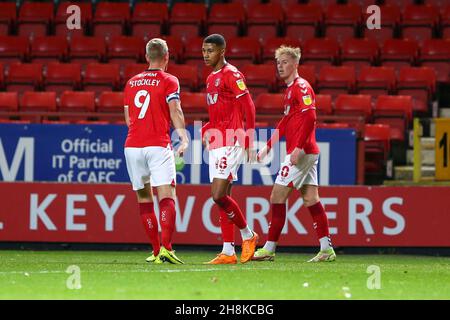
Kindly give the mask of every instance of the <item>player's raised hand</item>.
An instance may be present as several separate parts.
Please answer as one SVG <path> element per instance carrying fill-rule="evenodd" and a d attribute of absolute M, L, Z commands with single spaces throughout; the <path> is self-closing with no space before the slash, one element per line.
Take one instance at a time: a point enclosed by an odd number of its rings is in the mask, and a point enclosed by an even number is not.
<path fill-rule="evenodd" d="M 257 157 L 257 161 L 261 163 L 262 161 L 263 163 L 263 161 L 267 155 L 269 151 L 268 147 L 266 146 L 258 152 Z"/>
<path fill-rule="evenodd" d="M 179 145 L 175 153 L 175 156 L 182 157 L 183 157 L 184 153 L 187 149 L 189 145 L 187 140 L 182 140 Z"/>

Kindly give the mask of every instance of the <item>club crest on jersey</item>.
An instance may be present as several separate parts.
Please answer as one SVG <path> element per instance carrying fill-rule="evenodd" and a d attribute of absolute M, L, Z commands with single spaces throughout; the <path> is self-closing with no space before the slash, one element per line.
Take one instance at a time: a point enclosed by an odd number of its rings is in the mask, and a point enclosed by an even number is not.
<path fill-rule="evenodd" d="M 243 80 L 241 79 L 240 79 L 236 81 L 236 83 L 239 89 L 243 91 L 246 89 L 246 86 Z"/>
<path fill-rule="evenodd" d="M 219 78 L 215 80 L 215 86 L 218 87 L 220 83 L 220 78 Z"/>
<path fill-rule="evenodd" d="M 312 99 L 310 95 L 306 95 L 302 97 L 304 104 L 307 105 L 307 106 L 312 104 Z"/>
<path fill-rule="evenodd" d="M 290 99 L 291 97 L 291 91 L 289 91 L 288 94 L 287 98 Z"/>

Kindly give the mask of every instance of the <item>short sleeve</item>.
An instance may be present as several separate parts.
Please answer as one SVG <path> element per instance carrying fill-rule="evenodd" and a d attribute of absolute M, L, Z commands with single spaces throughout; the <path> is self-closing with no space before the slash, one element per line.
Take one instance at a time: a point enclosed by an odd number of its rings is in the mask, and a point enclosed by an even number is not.
<path fill-rule="evenodd" d="M 236 72 L 230 71 L 226 74 L 227 83 L 229 88 L 233 93 L 236 97 L 238 97 L 249 92 L 245 83 L 245 79 L 243 75 L 238 70 L 234 71 Z"/>
<path fill-rule="evenodd" d="M 175 77 L 170 77 L 167 79 L 166 92 L 165 91 L 166 98 L 166 102 L 168 103 L 172 100 L 176 99 L 179 100 L 180 98 L 180 88 L 178 79 Z"/>

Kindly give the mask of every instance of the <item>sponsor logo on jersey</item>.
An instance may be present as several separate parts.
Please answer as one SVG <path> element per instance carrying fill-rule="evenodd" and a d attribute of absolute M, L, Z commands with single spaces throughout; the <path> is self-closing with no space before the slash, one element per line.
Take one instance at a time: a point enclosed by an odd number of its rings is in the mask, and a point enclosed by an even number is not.
<path fill-rule="evenodd" d="M 306 106 L 308 106 L 312 104 L 312 99 L 310 95 L 306 95 L 302 97 L 303 101 Z"/>
<path fill-rule="evenodd" d="M 246 86 L 243 80 L 241 79 L 240 79 L 236 81 L 236 83 L 239 89 L 243 91 L 246 89 Z"/>
<path fill-rule="evenodd" d="M 208 93 L 207 96 L 207 104 L 209 105 L 213 105 L 217 103 L 218 98 L 218 94 L 216 93 L 217 94 L 212 94 Z"/>

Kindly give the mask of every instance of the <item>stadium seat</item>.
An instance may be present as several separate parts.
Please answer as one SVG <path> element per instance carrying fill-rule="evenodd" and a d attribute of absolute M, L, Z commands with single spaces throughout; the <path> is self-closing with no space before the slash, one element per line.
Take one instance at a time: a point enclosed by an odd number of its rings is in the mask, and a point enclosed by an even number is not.
<path fill-rule="evenodd" d="M 18 33 L 19 35 L 33 38 L 39 36 L 43 36 L 47 35 L 50 26 L 53 20 L 53 16 L 54 6 L 52 2 L 24 2 L 21 6 L 19 11 L 18 24 Z"/>
<path fill-rule="evenodd" d="M 199 36 L 202 28 L 206 20 L 206 8 L 204 4 L 198 3 L 175 3 L 171 10 L 170 25 L 170 34 L 180 37 L 186 43 L 188 39 L 192 37 Z"/>
<path fill-rule="evenodd" d="M 184 58 L 184 63 L 192 65 L 197 66 L 201 69 L 204 65 L 204 63 L 202 51 L 203 37 L 194 37 L 190 39 L 189 40 L 185 45 Z"/>
<path fill-rule="evenodd" d="M 350 3 L 351 4 L 330 4 L 327 9 L 325 13 L 325 33 L 327 37 L 335 39 L 340 43 L 349 38 L 352 38 L 356 36 L 357 29 L 358 29 L 361 23 L 362 10 L 359 5 Z"/>
<path fill-rule="evenodd" d="M 179 79 L 180 86 L 182 91 L 186 90 L 187 91 L 196 91 L 198 88 L 198 71 L 196 67 L 191 65 L 182 65 L 170 64 L 168 67 L 167 72 L 175 76 Z"/>
<path fill-rule="evenodd" d="M 286 16 L 285 20 L 286 28 L 286 36 L 293 38 L 298 39 L 303 42 L 309 39 L 316 37 L 318 29 L 322 27 L 323 21 L 323 13 L 320 5 L 314 4 L 300 4 L 296 3 L 289 6 L 286 10 Z"/>
<path fill-rule="evenodd" d="M 123 114 L 124 106 L 123 101 L 124 103 L 124 99 L 123 92 L 102 92 L 99 97 L 98 99 L 97 108 L 97 112 L 103 112 L 118 113 Z"/>
<path fill-rule="evenodd" d="M 10 65 L 8 74 L 6 78 L 6 87 L 7 91 L 15 91 L 19 93 L 19 95 L 26 91 L 32 91 L 40 89 L 43 80 L 42 75 L 42 64 L 37 63 L 33 64 L 28 64 L 16 63 Z"/>
<path fill-rule="evenodd" d="M 315 97 L 315 104 L 318 114 L 325 115 L 331 115 L 333 112 L 332 103 L 332 99 L 331 95 L 323 94 L 316 94 Z"/>
<path fill-rule="evenodd" d="M 348 123 L 338 122 L 329 123 L 325 122 L 318 122 L 317 124 L 317 128 L 324 129 L 346 129 L 351 128 L 351 124 Z"/>
<path fill-rule="evenodd" d="M 185 115 L 189 122 L 201 119 L 198 117 L 203 117 L 207 115 L 208 110 L 204 93 L 181 92 L 181 96 L 180 96 L 182 108 Z"/>
<path fill-rule="evenodd" d="M 107 58 L 109 63 L 123 64 L 138 63 L 144 61 L 145 51 L 145 43 L 141 38 L 132 36 L 118 36 L 112 38 L 108 46 L 107 54 Z"/>
<path fill-rule="evenodd" d="M 429 4 L 427 5 L 411 5 L 407 6 L 403 15 L 402 23 L 401 25 L 403 38 L 407 39 L 411 39 L 417 41 L 421 46 L 425 40 L 432 38 L 434 32 L 437 25 L 439 21 L 439 13 L 435 7 Z"/>
<path fill-rule="evenodd" d="M 239 36 L 240 31 L 243 27 L 245 19 L 245 10 L 244 6 L 240 3 L 214 3 L 211 8 L 208 20 L 208 34 L 219 33 L 223 35 L 227 39 L 233 37 Z"/>
<path fill-rule="evenodd" d="M 275 91 L 276 83 L 276 76 L 275 69 L 273 65 L 258 65 L 251 64 L 243 66 L 240 71 L 244 74 L 246 83 L 253 98 L 257 96 L 261 93 L 271 92 Z"/>
<path fill-rule="evenodd" d="M 235 3 L 237 2 L 242 3 L 242 4 L 245 8 L 247 10 L 254 5 L 261 3 L 261 0 L 232 0 L 229 2 Z"/>
<path fill-rule="evenodd" d="M 275 63 L 275 52 L 280 46 L 285 45 L 295 47 L 301 47 L 300 41 L 295 38 L 285 37 L 274 37 L 276 38 L 271 38 L 267 40 L 263 46 L 263 48 L 262 59 L 264 63 L 270 62 L 268 63 Z"/>
<path fill-rule="evenodd" d="M 445 9 L 444 13 L 442 15 L 442 37 L 445 39 L 449 39 L 450 37 L 450 4 L 448 4 Z"/>
<path fill-rule="evenodd" d="M 158 3 L 140 2 L 135 4 L 131 20 L 132 34 L 137 37 L 148 40 L 156 36 L 159 36 L 165 28 L 167 24 L 168 20 L 168 7 L 166 3 Z"/>
<path fill-rule="evenodd" d="M 70 51 L 69 55 L 71 60 L 69 61 L 84 64 L 102 61 L 106 53 L 106 45 L 104 39 L 100 37 L 76 37 L 71 39 L 70 44 Z"/>
<path fill-rule="evenodd" d="M 63 63 L 49 63 L 46 70 L 45 85 L 46 91 L 54 91 L 59 96 L 61 92 L 68 90 L 76 90 L 80 88 L 81 82 L 81 65 L 76 63 L 71 63 L 67 64 Z"/>
<path fill-rule="evenodd" d="M 303 78 L 308 81 L 310 85 L 314 88 L 316 87 L 316 79 L 315 70 L 314 66 L 308 65 L 300 65 L 298 68 L 298 72 L 299 76 Z"/>
<path fill-rule="evenodd" d="M 56 111 L 57 107 L 56 102 L 56 96 L 55 92 L 46 91 L 48 92 L 24 92 L 20 100 L 20 109 L 23 111 Z"/>
<path fill-rule="evenodd" d="M 70 39 L 77 36 L 84 36 L 87 30 L 90 30 L 92 22 L 92 2 L 76 2 L 64 1 L 59 4 L 57 10 L 55 17 L 55 34 L 67 37 Z M 80 11 L 80 16 L 81 28 L 67 29 L 67 19 L 72 15 L 74 11 L 72 10 L 67 13 L 67 8 L 72 5 L 75 5 L 79 7 Z M 75 22 L 69 20 L 69 22 Z"/>
<path fill-rule="evenodd" d="M 436 73 L 436 78 L 438 82 L 446 82 L 450 81 L 450 39 L 431 39 L 425 41 L 423 46 L 421 50 L 420 60 L 421 66 L 429 67 L 434 69 Z"/>
<path fill-rule="evenodd" d="M 28 58 L 29 54 L 29 42 L 26 37 L 18 36 L 0 36 L 0 62 L 7 64 L 11 63 L 24 61 Z"/>
<path fill-rule="evenodd" d="M 227 61 L 239 68 L 246 64 L 257 63 L 260 59 L 260 51 L 261 51 L 259 42 L 256 38 L 250 37 L 241 37 L 237 38 L 231 38 L 227 43 Z"/>
<path fill-rule="evenodd" d="M 13 112 L 18 111 L 18 106 L 19 108 L 18 101 L 18 96 L 17 92 L 0 92 L 0 111 L 8 111 Z"/>
<path fill-rule="evenodd" d="M 404 67 L 400 69 L 398 78 L 397 89 L 398 94 L 403 95 L 411 95 L 413 99 L 413 111 L 425 113 L 429 112 L 429 105 L 436 89 L 436 76 L 433 69 L 426 67 Z"/>
<path fill-rule="evenodd" d="M 0 61 L 0 90 L 3 90 L 4 82 L 4 67 L 2 63 Z"/>
<path fill-rule="evenodd" d="M 418 46 L 417 42 L 413 40 L 401 39 L 389 39 L 385 41 L 385 42 L 381 50 L 381 61 L 384 66 L 391 66 L 397 69 L 403 66 L 408 66 L 414 64 L 416 60 L 418 53 Z"/>
<path fill-rule="evenodd" d="M 170 59 L 174 59 L 174 62 L 179 63 L 183 62 L 184 56 L 184 46 L 182 41 L 180 37 L 176 36 L 162 36 L 162 37 L 167 43 L 169 50 Z"/>
<path fill-rule="evenodd" d="M 114 36 L 122 35 L 130 19 L 130 10 L 128 2 L 112 2 L 102 1 L 97 4 L 95 12 L 93 23 L 93 34 L 96 36 L 105 38 L 107 40 Z"/>
<path fill-rule="evenodd" d="M 60 95 L 59 111 L 68 114 L 59 116 L 59 121 L 82 121 L 88 119 L 85 113 L 88 112 L 95 112 L 95 92 L 87 91 L 82 91 L 78 92 L 74 91 L 65 91 Z"/>
<path fill-rule="evenodd" d="M 68 54 L 68 44 L 64 36 L 44 36 L 42 37 L 36 37 L 31 44 L 31 52 L 30 57 L 33 62 L 40 62 L 45 63 L 51 61 L 64 61 Z"/>
<path fill-rule="evenodd" d="M 381 21 L 380 29 L 374 29 L 362 28 L 363 32 L 363 36 L 367 38 L 374 39 L 381 46 L 387 39 L 391 39 L 395 34 L 400 22 L 401 18 L 401 12 L 398 6 L 394 5 L 385 5 L 380 6 L 380 13 Z M 368 20 L 372 13 L 365 13 L 364 17 L 364 21 L 368 21 Z"/>
<path fill-rule="evenodd" d="M 320 71 L 317 88 L 319 93 L 324 94 L 329 94 L 333 97 L 339 94 L 344 93 L 351 93 L 354 89 L 356 81 L 355 68 L 352 66 L 323 66 Z"/>
<path fill-rule="evenodd" d="M 206 86 L 206 82 L 207 78 L 211 73 L 213 70 L 212 68 L 208 66 L 204 66 L 200 72 L 200 81 L 199 85 L 201 90 L 203 90 Z"/>
<path fill-rule="evenodd" d="M 123 84 L 136 75 L 148 69 L 148 64 L 144 63 L 142 64 L 127 64 L 124 69 L 123 74 Z"/>
<path fill-rule="evenodd" d="M 390 129 L 389 125 L 381 124 L 366 124 L 364 128 L 365 156 L 365 166 L 366 182 L 370 175 L 376 175 L 383 179 L 386 171 L 386 162 L 387 162 L 390 150 Z"/>
<path fill-rule="evenodd" d="M 393 93 L 395 89 L 396 81 L 396 77 L 394 68 L 390 67 L 363 67 L 358 77 L 357 82 L 358 92 L 361 94 L 369 94 L 375 96 L 382 94 L 386 94 Z"/>
<path fill-rule="evenodd" d="M 375 64 L 378 60 L 379 50 L 378 45 L 376 41 L 372 39 L 366 39 L 355 38 L 345 40 L 342 47 L 341 59 L 342 65 L 349 65 L 354 66 L 357 73 L 358 74 L 361 68 L 361 67 Z"/>
<path fill-rule="evenodd" d="M 283 10 L 281 5 L 273 3 L 256 4 L 250 7 L 250 8 L 247 12 L 247 32 L 248 36 L 258 39 L 262 44 L 269 38 L 275 37 L 279 35 L 282 21 L 283 21 Z"/>
<path fill-rule="evenodd" d="M 10 34 L 11 31 L 16 22 L 16 3 L 14 2 L 3 2 L 1 3 L 0 4 L 0 36 L 4 36 Z"/>
<path fill-rule="evenodd" d="M 373 110 L 374 116 L 374 122 L 377 123 L 386 124 L 390 126 L 390 134 L 391 140 L 396 140 L 405 141 L 406 130 L 412 119 L 412 100 L 411 96 L 403 96 L 399 95 L 395 96 L 383 95 L 378 96 Z"/>
<path fill-rule="evenodd" d="M 365 117 L 366 121 L 369 120 L 372 114 L 372 107 L 371 96 L 367 95 L 357 95 L 341 94 L 336 98 L 334 113 L 337 115 L 350 115 L 361 116 Z"/>
<path fill-rule="evenodd" d="M 261 93 L 257 98 L 255 102 L 256 109 L 256 113 L 258 114 L 275 115 L 279 116 L 283 115 L 284 111 L 284 94 L 276 93 L 278 94 L 266 93 Z"/>
<path fill-rule="evenodd" d="M 317 74 L 320 67 L 325 65 L 329 65 L 333 64 L 338 60 L 339 56 L 339 44 L 334 39 L 326 38 L 315 38 L 306 41 L 302 49 L 302 59 L 304 64 L 310 64 L 314 65 Z"/>
<path fill-rule="evenodd" d="M 83 84 L 84 90 L 96 92 L 97 95 L 104 91 L 111 91 L 117 89 L 120 83 L 120 79 L 119 66 L 115 64 L 109 64 L 91 63 L 86 66 L 86 69 Z"/>

